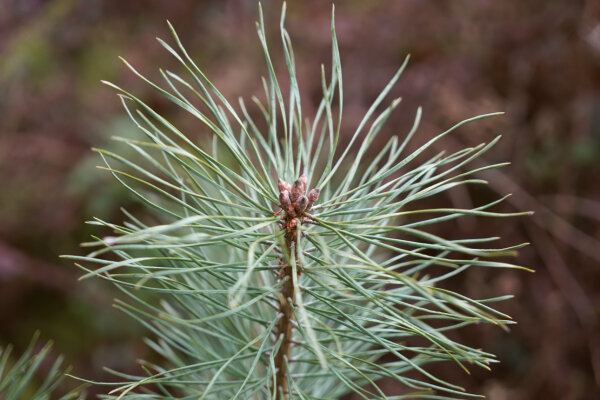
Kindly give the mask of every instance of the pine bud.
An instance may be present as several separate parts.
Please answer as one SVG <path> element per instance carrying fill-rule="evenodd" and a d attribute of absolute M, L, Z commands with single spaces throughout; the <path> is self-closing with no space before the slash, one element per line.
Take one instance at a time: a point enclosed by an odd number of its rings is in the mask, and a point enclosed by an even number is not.
<path fill-rule="evenodd" d="M 298 214 L 300 214 L 304 212 L 307 207 L 308 203 L 308 199 L 306 196 L 302 195 L 295 204 L 295 209 Z"/>
<path fill-rule="evenodd" d="M 291 185 L 288 183 L 280 179 L 278 179 L 278 189 L 280 193 L 286 190 L 289 192 L 291 191 Z"/>
<path fill-rule="evenodd" d="M 307 210 L 309 210 L 312 206 L 318 199 L 320 194 L 320 189 L 314 188 L 308 193 L 308 199 Z"/>
<path fill-rule="evenodd" d="M 294 182 L 294 184 L 291 189 L 290 194 L 290 200 L 293 204 L 304 192 L 303 189 L 303 185 L 300 179 L 299 179 Z"/>
<path fill-rule="evenodd" d="M 302 185 L 302 192 L 306 192 L 307 186 L 307 179 L 306 175 L 302 174 L 298 179 Z"/>
<path fill-rule="evenodd" d="M 281 208 L 285 210 L 287 210 L 289 207 L 291 203 L 290 201 L 289 194 L 288 190 L 284 190 L 280 192 L 280 194 L 279 199 Z"/>

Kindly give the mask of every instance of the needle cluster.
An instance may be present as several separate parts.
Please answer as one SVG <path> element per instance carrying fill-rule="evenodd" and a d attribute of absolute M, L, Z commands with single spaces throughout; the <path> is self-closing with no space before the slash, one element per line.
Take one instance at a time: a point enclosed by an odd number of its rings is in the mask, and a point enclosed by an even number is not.
<path fill-rule="evenodd" d="M 449 154 L 432 152 L 435 143 L 468 123 L 500 114 L 486 114 L 462 121 L 410 151 L 408 144 L 419 129 L 422 109 L 417 109 L 411 130 L 388 139 L 376 152 L 372 146 L 392 112 L 400 105 L 400 99 L 387 100 L 389 93 L 404 71 L 409 58 L 401 65 L 352 132 L 342 135 L 343 95 L 342 70 L 333 17 L 331 26 L 332 54 L 329 74 L 323 65 L 321 77 L 322 97 L 311 118 L 304 117 L 291 40 L 285 28 L 285 4 L 279 26 L 290 87 L 283 91 L 271 58 L 262 13 L 257 28 L 267 67 L 263 96 L 254 98 L 252 111 L 241 98 L 236 106 L 228 101 L 191 58 L 173 29 L 174 46 L 159 39 L 160 44 L 180 62 L 182 73 L 159 70 L 164 81 L 160 86 L 126 63 L 132 72 L 204 127 L 203 140 L 192 139 L 136 95 L 111 83 L 142 138 L 119 138 L 136 156 L 125 156 L 98 149 L 108 171 L 157 216 L 149 222 L 124 209 L 125 220 L 121 225 L 97 219 L 90 222 L 113 232 L 110 237 L 95 237 L 85 245 L 91 251 L 84 256 L 70 256 L 85 271 L 84 278 L 97 277 L 115 284 L 123 294 L 115 306 L 147 327 L 150 336 L 145 342 L 165 360 L 158 365 L 143 361 L 139 376 L 116 373 L 119 379 L 105 399 L 195 399 L 317 400 L 336 399 L 353 392 L 363 399 L 462 398 L 473 396 L 457 385 L 429 373 L 429 364 L 451 361 L 465 370 L 474 367 L 487 368 L 497 360 L 489 352 L 458 342 L 446 333 L 473 324 L 488 323 L 504 328 L 514 322 L 492 305 L 511 296 L 474 299 L 444 288 L 444 281 L 473 268 L 524 268 L 495 258 L 513 254 L 521 245 L 495 248 L 496 237 L 443 238 L 433 233 L 437 224 L 466 217 L 497 218 L 524 214 L 492 211 L 502 198 L 468 208 L 422 208 L 422 199 L 444 195 L 455 187 L 486 184 L 474 175 L 506 164 L 472 167 L 471 162 L 492 148 L 499 138 Z M 406 393 L 400 397 L 390 397 L 379 387 L 382 379 L 395 381 Z"/>

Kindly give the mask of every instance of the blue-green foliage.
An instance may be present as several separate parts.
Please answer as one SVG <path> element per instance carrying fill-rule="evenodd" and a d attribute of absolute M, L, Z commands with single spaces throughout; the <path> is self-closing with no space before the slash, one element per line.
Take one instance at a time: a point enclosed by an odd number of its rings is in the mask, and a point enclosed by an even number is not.
<path fill-rule="evenodd" d="M 87 273 L 83 277 L 95 276 L 114 282 L 125 295 L 116 306 L 148 328 L 151 338 L 145 342 L 166 360 L 160 366 L 143 362 L 144 376 L 122 376 L 108 399 L 271 399 L 275 368 L 274 357 L 282 340 L 274 335 L 281 282 L 277 273 L 281 258 L 294 269 L 295 340 L 288 366 L 289 392 L 294 399 L 334 399 L 353 391 L 365 399 L 428 398 L 453 398 L 467 396 L 462 388 L 433 376 L 424 368 L 428 363 L 451 360 L 465 368 L 471 365 L 487 368 L 494 355 L 454 341 L 444 334 L 449 330 L 484 322 L 502 326 L 511 323 L 509 317 L 491 308 L 489 303 L 507 298 L 473 299 L 436 286 L 443 280 L 475 267 L 520 267 L 488 258 L 510 254 L 516 248 L 492 249 L 482 247 L 497 238 L 466 238 L 452 241 L 427 232 L 427 226 L 465 216 L 492 217 L 511 216 L 490 211 L 502 199 L 470 209 L 419 209 L 419 201 L 457 186 L 486 183 L 472 176 L 486 168 L 469 169 L 470 162 L 488 150 L 497 141 L 423 159 L 432 144 L 464 124 L 498 114 L 483 115 L 460 122 L 411 152 L 406 147 L 417 130 L 422 113 L 418 109 L 411 132 L 390 139 L 375 157 L 368 159 L 367 152 L 400 100 L 382 108 L 391 89 L 402 73 L 409 58 L 398 70 L 346 142 L 340 138 L 343 109 L 342 71 L 333 22 L 331 73 L 322 72 L 323 99 L 311 121 L 303 117 L 290 37 L 284 27 L 285 6 L 281 21 L 281 35 L 290 87 L 281 87 L 269 54 L 262 16 L 257 28 L 268 66 L 263 99 L 254 98 L 254 108 L 229 103 L 192 60 L 173 30 L 175 46 L 159 41 L 181 64 L 184 75 L 160 70 L 165 82 L 160 87 L 126 64 L 134 73 L 197 120 L 211 140 L 201 145 L 132 94 L 112 84 L 131 118 L 146 138 L 140 140 L 120 139 L 138 153 L 136 160 L 98 149 L 112 175 L 158 215 L 161 222 L 149 224 L 128 213 L 123 225 L 96 220 L 91 223 L 113 230 L 114 234 L 85 244 L 95 249 L 86 256 L 72 256 Z M 321 189 L 320 200 L 310 212 L 315 223 L 301 226 L 293 257 L 280 253 L 284 236 L 279 224 L 277 178 L 292 182 L 303 172 L 308 178 L 308 187 Z M 394 379 L 409 390 L 407 395 L 387 397 L 376 384 L 380 378 Z M 420 337 L 422 345 L 409 344 L 410 337 Z M 421 374 L 419 379 L 406 373 L 415 370 Z"/>
<path fill-rule="evenodd" d="M 29 346 L 20 356 L 18 360 L 12 360 L 12 346 L 0 348 L 0 399 L 5 400 L 48 400 L 52 398 L 59 400 L 70 400 L 75 399 L 84 400 L 85 392 L 80 389 L 74 390 L 58 398 L 54 393 L 64 378 L 65 371 L 61 368 L 63 360 L 60 356 L 56 358 L 45 373 L 45 379 L 38 385 L 34 385 L 35 377 L 40 375 L 40 370 L 44 370 L 43 363 L 47 363 L 52 345 L 49 341 L 37 353 L 35 349 L 39 335 L 37 332 Z"/>

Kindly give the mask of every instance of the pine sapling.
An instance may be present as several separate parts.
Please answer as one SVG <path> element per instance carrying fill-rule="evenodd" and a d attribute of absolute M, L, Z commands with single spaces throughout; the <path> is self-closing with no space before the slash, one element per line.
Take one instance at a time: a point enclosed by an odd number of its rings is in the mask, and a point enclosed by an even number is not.
<path fill-rule="evenodd" d="M 428 232 L 433 225 L 467 216 L 504 217 L 523 214 L 491 211 L 503 198 L 470 209 L 448 208 L 419 209 L 420 201 L 458 186 L 486 183 L 473 175 L 505 164 L 474 168 L 469 164 L 491 148 L 498 139 L 452 153 L 424 157 L 433 144 L 463 125 L 498 113 L 484 115 L 464 120 L 411 151 L 407 145 L 417 131 L 422 115 L 418 108 L 410 132 L 390 139 L 371 159 L 367 156 L 391 113 L 399 106 L 399 98 L 382 107 L 406 66 L 408 57 L 352 132 L 342 133 L 343 95 L 342 71 L 333 18 L 331 72 L 322 71 L 323 96 L 312 118 L 304 118 L 291 40 L 284 26 L 285 4 L 279 26 L 290 87 L 282 88 L 269 52 L 262 13 L 257 28 L 267 67 L 263 99 L 253 98 L 254 106 L 229 103 L 192 59 L 171 26 L 175 45 L 158 41 L 180 63 L 185 77 L 176 72 L 160 70 L 164 85 L 157 85 L 125 61 L 132 72 L 197 121 L 204 130 L 202 137 L 190 137 L 135 95 L 111 83 L 130 118 L 145 138 L 138 140 L 118 138 L 138 155 L 126 158 L 110 151 L 98 150 L 107 170 L 148 208 L 156 211 L 154 220 L 138 217 L 124 209 L 126 221 L 120 225 L 97 219 L 91 222 L 113 232 L 83 245 L 93 248 L 87 256 L 70 256 L 85 272 L 84 277 L 98 277 L 114 283 L 124 295 L 115 305 L 149 329 L 147 344 L 165 360 L 159 365 L 143 361 L 141 376 L 121 375 L 106 399 L 336 399 L 353 391 L 362 399 L 459 398 L 474 396 L 428 372 L 428 364 L 452 360 L 466 370 L 468 366 L 487 367 L 496 361 L 491 353 L 455 341 L 445 333 L 473 324 L 489 323 L 504 327 L 512 323 L 509 317 L 491 307 L 491 303 L 509 298 L 474 299 L 438 286 L 442 281 L 476 267 L 523 268 L 494 258 L 513 254 L 518 247 L 489 248 L 494 238 L 447 239 Z M 379 386 L 381 379 L 395 380 L 406 394 L 388 397 Z"/>

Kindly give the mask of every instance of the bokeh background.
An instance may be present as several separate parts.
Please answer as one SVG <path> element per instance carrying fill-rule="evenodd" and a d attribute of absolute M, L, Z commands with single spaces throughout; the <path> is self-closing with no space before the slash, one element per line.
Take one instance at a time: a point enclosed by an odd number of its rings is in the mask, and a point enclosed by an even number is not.
<path fill-rule="evenodd" d="M 349 132 L 409 52 L 411 64 L 393 94 L 404 97 L 403 104 L 387 125 L 386 135 L 404 134 L 418 105 L 424 106 L 424 120 L 414 145 L 461 120 L 483 112 L 505 111 L 507 115 L 468 126 L 439 144 L 436 151 L 453 150 L 504 135 L 500 143 L 484 156 L 486 162 L 512 161 L 512 166 L 481 176 L 491 181 L 488 190 L 455 190 L 441 201 L 461 208 L 507 193 L 513 194 L 503 206 L 506 211 L 535 210 L 535 216 L 495 221 L 465 220 L 458 225 L 442 227 L 438 235 L 502 235 L 506 244 L 530 242 L 514 262 L 536 269 L 536 273 L 474 270 L 447 284 L 475 298 L 511 292 L 516 298 L 499 306 L 519 322 L 508 333 L 493 327 L 477 327 L 457 333 L 464 340 L 496 353 L 502 362 L 490 372 L 473 370 L 470 376 L 451 363 L 433 368 L 435 372 L 491 399 L 600 399 L 600 2 L 594 0 L 444 1 L 425 0 L 379 1 L 350 0 L 336 3 L 336 17 L 345 84 L 345 132 Z M 153 357 L 142 343 L 143 329 L 111 307 L 115 291 L 101 282 L 77 281 L 80 271 L 57 255 L 83 253 L 79 246 L 93 231 L 82 222 L 94 216 L 121 221 L 120 206 L 143 212 L 133 198 L 96 165 L 101 164 L 90 147 L 126 150 L 110 140 L 111 135 L 136 136 L 113 91 L 100 83 L 101 79 L 117 82 L 179 121 L 192 136 L 204 134 L 194 121 L 182 116 L 118 62 L 121 55 L 143 72 L 158 79 L 158 67 L 177 69 L 175 62 L 155 41 L 156 36 L 169 39 L 166 18 L 175 25 L 187 48 L 218 88 L 231 97 L 260 94 L 260 77 L 266 73 L 254 27 L 257 16 L 257 1 L 65 0 L 0 0 L 0 343 L 14 343 L 18 351 L 25 347 L 36 328 L 55 343 L 55 353 L 64 353 L 79 377 L 109 379 L 102 366 L 136 373 L 135 359 Z M 294 42 L 305 111 L 309 116 L 320 97 L 320 64 L 330 65 L 330 1 L 308 0 L 288 3 L 288 28 Z M 280 1 L 265 0 L 263 4 L 276 54 Z M 403 389 L 385 384 L 390 393 L 401 393 Z"/>

